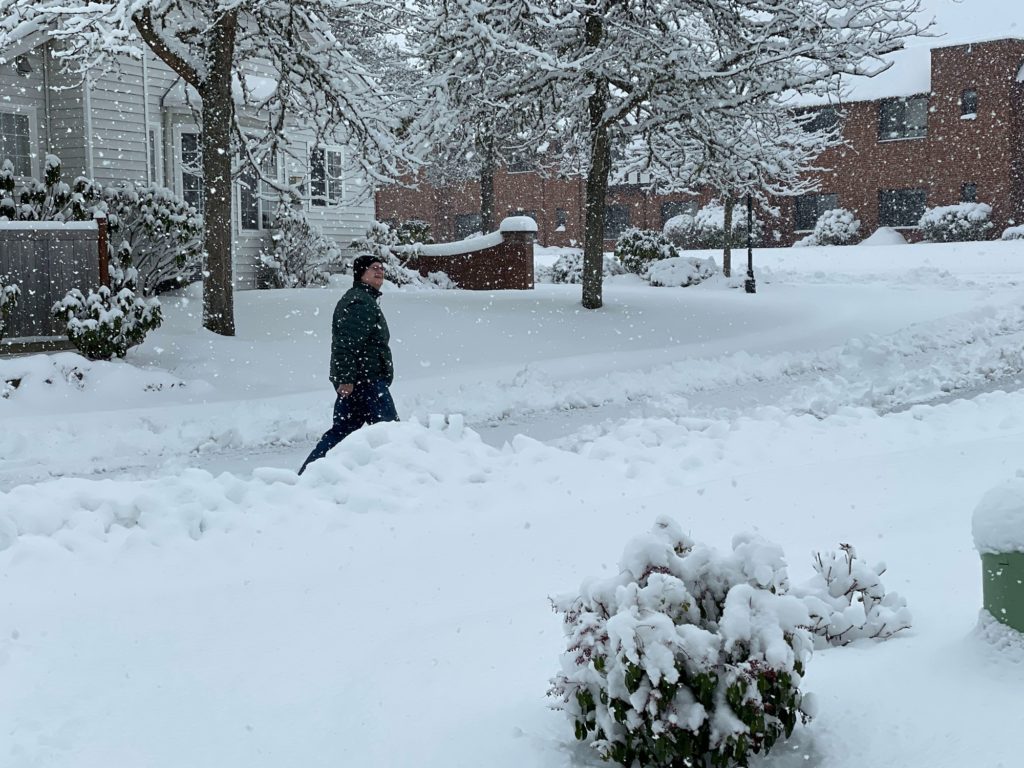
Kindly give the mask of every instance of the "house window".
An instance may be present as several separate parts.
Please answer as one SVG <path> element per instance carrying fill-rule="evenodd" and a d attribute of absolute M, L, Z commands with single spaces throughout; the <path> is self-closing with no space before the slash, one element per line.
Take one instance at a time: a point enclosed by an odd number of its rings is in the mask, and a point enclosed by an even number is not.
<path fill-rule="evenodd" d="M 826 211 L 838 208 L 838 194 L 806 194 L 794 198 L 794 222 L 796 231 L 809 231 L 814 229 L 819 218 Z"/>
<path fill-rule="evenodd" d="M 962 92 L 960 100 L 960 106 L 961 116 L 972 116 L 977 114 L 978 104 L 978 92 L 974 89 L 967 89 Z"/>
<path fill-rule="evenodd" d="M 19 176 L 33 176 L 32 125 L 29 115 L 10 112 L 0 111 L 0 164 L 5 160 L 10 160 L 14 166 L 14 173 Z"/>
<path fill-rule="evenodd" d="M 926 190 L 920 189 L 879 190 L 879 225 L 890 227 L 916 227 L 925 210 L 927 198 Z"/>
<path fill-rule="evenodd" d="M 480 213 L 464 213 L 455 215 L 455 223 L 454 236 L 456 240 L 461 240 L 481 232 L 482 222 Z"/>
<path fill-rule="evenodd" d="M 666 224 L 668 220 L 677 216 L 684 215 L 694 216 L 698 210 L 697 201 L 667 201 L 660 204 L 660 211 L 662 226 Z"/>
<path fill-rule="evenodd" d="M 977 184 L 973 182 L 968 182 L 961 185 L 960 196 L 961 202 L 972 203 L 977 202 Z"/>
<path fill-rule="evenodd" d="M 803 113 L 804 121 L 800 123 L 801 127 L 805 132 L 812 133 L 816 133 L 822 131 L 830 131 L 838 125 L 839 119 L 838 113 L 834 107 L 827 106 Z"/>
<path fill-rule="evenodd" d="M 163 184 L 163 175 L 161 145 L 161 133 L 159 125 L 151 125 L 148 130 L 148 156 L 150 179 L 154 184 Z"/>
<path fill-rule="evenodd" d="M 555 227 L 556 231 L 565 231 L 566 229 L 568 217 L 568 213 L 567 209 L 561 208 L 556 208 Z"/>
<path fill-rule="evenodd" d="M 240 229 L 249 230 L 271 229 L 273 225 L 273 208 L 277 198 L 275 191 L 267 182 L 257 177 L 251 168 L 246 168 L 241 175 L 239 182 Z M 278 181 L 278 164 L 274 153 L 268 153 L 261 163 L 262 178 Z"/>
<path fill-rule="evenodd" d="M 630 226 L 630 220 L 629 209 L 623 205 L 614 204 L 605 206 L 604 217 L 604 235 L 605 239 L 611 239 L 616 238 L 626 229 Z"/>
<path fill-rule="evenodd" d="M 343 170 L 343 157 L 342 150 L 334 148 L 317 148 L 311 152 L 310 163 L 311 203 L 316 206 L 337 205 L 342 201 L 344 194 L 342 168 Z"/>
<path fill-rule="evenodd" d="M 917 96 L 908 98 L 888 99 L 879 102 L 879 118 L 878 137 L 880 141 L 900 139 L 922 138 L 927 135 L 928 96 Z"/>
<path fill-rule="evenodd" d="M 524 173 L 536 170 L 537 166 L 532 152 L 528 150 L 515 150 L 508 153 L 506 164 L 507 171 L 510 173 Z"/>
<path fill-rule="evenodd" d="M 183 199 L 188 203 L 196 208 L 199 213 L 203 213 L 205 200 L 200 133 L 184 133 L 180 134 L 181 160 L 181 177 L 182 183 L 181 190 Z"/>

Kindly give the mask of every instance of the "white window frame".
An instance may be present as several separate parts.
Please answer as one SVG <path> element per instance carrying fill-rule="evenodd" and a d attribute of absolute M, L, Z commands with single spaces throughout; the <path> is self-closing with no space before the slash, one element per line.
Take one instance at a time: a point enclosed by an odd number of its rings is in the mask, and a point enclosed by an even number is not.
<path fill-rule="evenodd" d="M 21 181 L 31 178 L 40 179 L 39 144 L 37 118 L 37 107 L 19 104 L 15 102 L 7 102 L 0 105 L 0 112 L 27 117 L 29 130 L 29 148 L 30 174 L 27 176 L 23 174 L 16 174 L 15 178 Z M 1 162 L 8 158 L 0 158 Z"/>
<path fill-rule="evenodd" d="M 242 181 L 240 177 L 235 183 L 237 189 L 238 211 L 238 228 L 240 233 L 262 233 L 274 229 L 269 219 L 273 209 L 273 204 L 277 198 L 266 191 L 262 179 L 257 179 L 257 189 L 255 194 L 256 204 L 256 227 L 247 227 L 244 223 L 244 214 L 242 202 Z M 277 153 L 274 158 L 274 171 L 275 181 L 281 183 L 283 166 L 281 154 Z"/>
<path fill-rule="evenodd" d="M 182 138 L 183 134 L 191 134 L 200 137 L 201 133 L 198 126 L 190 125 L 175 125 L 173 131 L 173 147 L 175 192 L 184 199 L 183 162 Z M 203 187 L 203 196 L 205 201 L 205 181 Z"/>
<path fill-rule="evenodd" d="M 347 197 L 347 183 L 345 175 L 345 148 L 339 145 L 321 145 L 311 147 L 309 154 L 309 192 L 308 201 L 311 208 L 339 207 L 345 204 Z M 321 196 L 314 195 L 312 152 L 324 152 L 324 176 L 325 194 Z M 328 157 L 331 153 L 336 153 L 339 157 L 340 174 L 335 181 L 337 188 L 337 197 L 332 194 L 332 180 L 327 171 L 329 166 Z"/>
<path fill-rule="evenodd" d="M 151 183 L 162 186 L 166 186 L 164 179 L 165 172 L 164 167 L 164 156 L 163 127 L 160 122 L 150 122 L 147 126 L 147 162 L 149 166 Z"/>

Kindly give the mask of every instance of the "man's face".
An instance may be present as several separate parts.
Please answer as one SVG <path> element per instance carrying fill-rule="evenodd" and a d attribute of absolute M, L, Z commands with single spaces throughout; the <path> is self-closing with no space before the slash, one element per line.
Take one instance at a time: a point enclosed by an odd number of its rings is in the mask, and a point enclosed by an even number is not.
<path fill-rule="evenodd" d="M 360 279 L 362 282 L 379 291 L 384 281 L 384 267 L 380 262 L 376 261 L 370 265 L 362 275 Z"/>

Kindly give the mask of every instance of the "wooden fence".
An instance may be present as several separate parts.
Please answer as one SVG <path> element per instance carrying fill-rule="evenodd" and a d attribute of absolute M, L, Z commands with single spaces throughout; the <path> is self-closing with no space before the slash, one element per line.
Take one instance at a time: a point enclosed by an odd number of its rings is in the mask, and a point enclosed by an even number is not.
<path fill-rule="evenodd" d="M 0 222 L 0 277 L 4 283 L 15 283 L 21 288 L 18 305 L 9 318 L 5 337 L 0 344 L 0 353 L 31 343 L 47 342 L 65 337 L 61 324 L 53 318 L 51 310 L 54 303 L 64 297 L 71 287 L 86 291 L 108 281 L 105 219 L 86 222 Z"/>

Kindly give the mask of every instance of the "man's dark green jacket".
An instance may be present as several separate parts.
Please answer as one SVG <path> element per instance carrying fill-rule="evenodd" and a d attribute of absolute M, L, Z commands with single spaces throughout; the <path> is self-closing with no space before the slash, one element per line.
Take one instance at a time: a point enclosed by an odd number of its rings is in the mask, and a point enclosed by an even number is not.
<path fill-rule="evenodd" d="M 342 384 L 355 384 L 381 380 L 390 386 L 393 381 L 393 363 L 389 344 L 390 336 L 387 323 L 377 301 L 382 294 L 372 287 L 363 283 L 358 283 L 345 293 L 335 308 L 332 326 L 332 349 L 330 371 L 330 379 L 335 388 Z"/>

